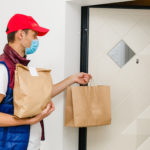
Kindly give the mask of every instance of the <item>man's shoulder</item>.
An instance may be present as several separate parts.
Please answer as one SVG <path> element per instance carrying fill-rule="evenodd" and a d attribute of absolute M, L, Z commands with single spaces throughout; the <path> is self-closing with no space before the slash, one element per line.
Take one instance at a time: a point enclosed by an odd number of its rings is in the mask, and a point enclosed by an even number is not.
<path fill-rule="evenodd" d="M 0 55 L 0 61 L 5 59 L 5 57 L 4 53 Z"/>
<path fill-rule="evenodd" d="M 11 58 L 8 58 L 5 54 L 1 54 L 0 57 L 0 64 L 3 64 L 10 69 L 14 68 L 12 67 L 13 65 L 10 59 Z"/>
<path fill-rule="evenodd" d="M 0 55 L 0 63 L 5 63 L 6 64 L 8 60 L 8 59 L 4 53 Z"/>

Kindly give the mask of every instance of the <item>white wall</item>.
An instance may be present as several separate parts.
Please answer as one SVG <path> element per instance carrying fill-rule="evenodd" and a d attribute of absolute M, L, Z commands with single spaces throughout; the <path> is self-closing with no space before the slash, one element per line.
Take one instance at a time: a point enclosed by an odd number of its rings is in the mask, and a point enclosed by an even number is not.
<path fill-rule="evenodd" d="M 71 3 L 66 3 L 66 18 L 65 20 L 66 24 L 65 40 L 66 39 L 65 45 L 66 43 L 65 52 L 65 77 L 72 74 L 77 73 L 80 71 L 80 32 L 81 18 L 80 20 L 81 12 L 81 6 Z M 78 128 L 64 127 L 64 143 L 63 150 L 78 150 Z"/>
<path fill-rule="evenodd" d="M 61 0 L 28 0 L 23 1 L 17 0 L 9 1 L 11 0 L 0 1 L 0 54 L 1 54 L 6 43 L 7 43 L 5 29 L 6 31 L 6 26 L 10 17 L 16 13 L 20 13 L 33 16 L 38 23 L 42 26 L 49 28 L 51 30 L 47 35 L 43 37 L 39 37 L 40 41 L 40 45 L 36 53 L 27 58 L 32 60 L 30 64 L 32 66 L 39 67 L 48 68 L 52 69 L 51 75 L 52 73 L 53 82 L 56 83 L 62 80 L 73 73 L 77 73 L 79 71 L 80 47 L 80 6 L 68 4 L 67 6 L 65 1 Z M 53 98 L 56 109 L 49 117 L 45 119 L 46 141 L 42 142 L 41 150 L 73 150 L 73 148 L 77 150 L 78 140 L 78 129 L 63 127 L 63 111 L 65 96 L 63 91 L 62 93 Z M 65 14 L 68 16 L 65 19 Z"/>

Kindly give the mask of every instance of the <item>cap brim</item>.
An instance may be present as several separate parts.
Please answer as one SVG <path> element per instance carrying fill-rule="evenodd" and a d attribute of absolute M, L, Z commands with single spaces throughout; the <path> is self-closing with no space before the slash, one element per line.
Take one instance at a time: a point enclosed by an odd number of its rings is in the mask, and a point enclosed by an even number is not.
<path fill-rule="evenodd" d="M 35 28 L 32 29 L 38 32 L 37 36 L 38 35 L 39 36 L 43 36 L 49 32 L 50 30 L 51 29 L 44 28 L 39 26 Z"/>

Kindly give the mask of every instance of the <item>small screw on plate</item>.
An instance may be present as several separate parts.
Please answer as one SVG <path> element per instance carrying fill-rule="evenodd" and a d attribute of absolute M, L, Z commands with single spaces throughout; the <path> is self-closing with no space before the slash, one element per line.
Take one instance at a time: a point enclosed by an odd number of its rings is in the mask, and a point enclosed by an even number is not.
<path fill-rule="evenodd" d="M 136 63 L 139 64 L 139 59 L 136 59 Z"/>

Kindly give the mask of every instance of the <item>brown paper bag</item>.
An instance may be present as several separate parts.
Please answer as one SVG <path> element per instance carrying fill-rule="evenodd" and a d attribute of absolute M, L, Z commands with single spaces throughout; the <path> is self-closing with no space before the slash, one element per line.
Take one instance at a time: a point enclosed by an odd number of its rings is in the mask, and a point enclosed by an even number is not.
<path fill-rule="evenodd" d="M 22 64 L 18 64 L 16 65 L 15 76 L 15 80 L 13 94 L 14 111 L 14 115 L 17 117 L 22 118 L 32 117 L 42 112 L 42 111 L 51 100 L 52 84 L 52 79 L 50 74 L 51 70 L 46 69 L 27 67 L 22 65 Z"/>
<path fill-rule="evenodd" d="M 66 95 L 65 112 L 65 119 L 64 124 L 65 126 L 78 127 L 98 126 L 99 125 L 106 125 L 111 123 L 111 114 L 110 95 L 110 88 L 109 86 L 97 85 L 95 86 L 69 86 L 67 89 Z"/>

